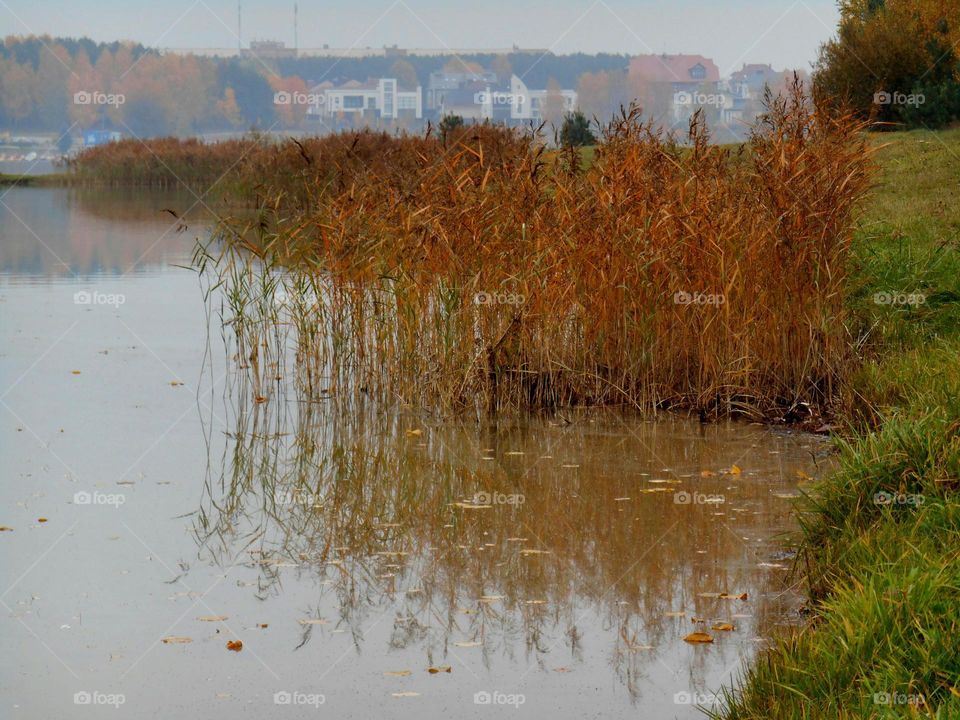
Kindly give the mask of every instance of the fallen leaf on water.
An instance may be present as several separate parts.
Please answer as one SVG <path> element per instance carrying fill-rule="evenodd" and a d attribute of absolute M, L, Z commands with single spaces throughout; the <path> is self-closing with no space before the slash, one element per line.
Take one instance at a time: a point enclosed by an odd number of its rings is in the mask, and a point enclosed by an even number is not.
<path fill-rule="evenodd" d="M 253 401 L 257 404 L 262 404 L 267 402 L 268 398 L 264 396 L 256 396 Z"/>
<path fill-rule="evenodd" d="M 686 642 L 694 644 L 703 643 L 713 643 L 713 637 L 704 632 L 693 632 L 682 639 Z"/>
<path fill-rule="evenodd" d="M 422 429 L 416 428 L 418 429 L 409 429 L 406 431 L 407 435 L 414 436 L 419 436 L 423 433 Z"/>
<path fill-rule="evenodd" d="M 666 617 L 683 617 L 685 616 L 685 612 L 681 611 L 673 611 L 664 613 L 665 618 Z"/>
<path fill-rule="evenodd" d="M 82 371 L 78 370 L 73 370 L 70 372 L 74 375 L 80 375 Z"/>
<path fill-rule="evenodd" d="M 323 625 L 328 623 L 328 621 L 324 619 L 301 619 L 297 622 L 302 625 Z"/>
<path fill-rule="evenodd" d="M 234 640 L 226 642 L 226 649 L 237 652 L 241 651 L 243 647 L 242 641 L 238 640 Z"/>
<path fill-rule="evenodd" d="M 526 599 L 525 604 L 532 605 L 537 605 L 546 604 L 547 602 L 546 600 L 540 599 L 535 599 L 533 600 L 527 600 Z"/>
<path fill-rule="evenodd" d="M 712 630 L 719 631 L 729 632 L 735 629 L 734 625 L 727 623 L 717 623 L 712 626 Z"/>
<path fill-rule="evenodd" d="M 37 518 L 39 523 L 44 523 L 48 522 L 48 519 L 44 517 Z"/>
<path fill-rule="evenodd" d="M 182 386 L 184 383 L 180 381 L 175 380 L 170 382 L 170 385 L 174 387 L 178 386 Z"/>
<path fill-rule="evenodd" d="M 164 644 L 182 644 L 191 643 L 192 639 L 188 637 L 178 636 L 168 636 L 161 639 Z"/>
<path fill-rule="evenodd" d="M 453 643 L 455 646 L 464 648 L 477 647 L 482 646 L 482 642 L 472 641 L 461 641 Z"/>
<path fill-rule="evenodd" d="M 738 475 L 742 473 L 742 469 L 737 465 L 735 464 L 729 469 L 728 473 L 732 475 Z"/>
<path fill-rule="evenodd" d="M 696 623 L 702 623 L 706 622 L 704 619 L 696 617 L 691 617 L 691 622 Z"/>
<path fill-rule="evenodd" d="M 432 674 L 443 673 L 451 673 L 452 671 L 451 666 L 433 666 L 428 668 L 428 672 Z"/>
<path fill-rule="evenodd" d="M 420 695 L 420 693 L 412 691 L 406 691 L 402 692 L 398 692 L 392 693 L 393 697 L 401 698 L 408 697 L 416 697 Z"/>
<path fill-rule="evenodd" d="M 387 677 L 406 677 L 411 675 L 411 670 L 401 670 L 399 671 L 386 671 L 382 674 Z"/>
<path fill-rule="evenodd" d="M 700 472 L 700 476 L 705 478 L 708 477 L 712 477 L 716 475 L 716 473 L 712 471 L 708 470 L 704 470 Z"/>
<path fill-rule="evenodd" d="M 221 622 L 227 620 L 229 616 L 217 615 L 212 615 L 210 616 L 201 616 L 197 618 L 197 620 L 207 622 Z"/>
<path fill-rule="evenodd" d="M 744 592 L 745 593 L 735 594 L 721 593 L 717 596 L 722 599 L 727 599 L 748 600 L 748 593 Z"/>
<path fill-rule="evenodd" d="M 0 532 L 4 532 L 13 531 L 13 527 L 4 526 L 0 526 Z"/>
<path fill-rule="evenodd" d="M 491 603 L 499 601 L 504 599 L 504 596 L 500 595 L 486 595 L 480 597 L 479 602 L 484 603 Z"/>
<path fill-rule="evenodd" d="M 262 629 L 264 629 L 268 627 L 268 623 L 261 623 L 256 626 Z"/>

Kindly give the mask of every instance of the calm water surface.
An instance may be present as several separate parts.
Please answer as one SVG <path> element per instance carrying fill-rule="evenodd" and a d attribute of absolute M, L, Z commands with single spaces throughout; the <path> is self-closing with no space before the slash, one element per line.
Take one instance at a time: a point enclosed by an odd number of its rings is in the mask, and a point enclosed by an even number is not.
<path fill-rule="evenodd" d="M 0 197 L 0 511 L 2 568 L 0 686 L 1 717 L 406 718 L 691 718 L 779 629 L 796 621 L 800 597 L 792 590 L 781 537 L 791 529 L 790 502 L 807 476 L 818 476 L 826 448 L 820 439 L 743 424 L 700 425 L 675 418 L 650 421 L 609 413 L 574 413 L 569 423 L 537 418 L 482 424 L 433 422 L 413 412 L 354 407 L 347 413 L 299 401 L 292 387 L 261 401 L 229 372 L 216 295 L 206 304 L 197 274 L 185 268 L 211 217 L 199 204 L 178 221 L 196 200 L 188 195 L 14 188 Z M 695 630 L 714 638 L 708 645 L 683 642 Z"/>

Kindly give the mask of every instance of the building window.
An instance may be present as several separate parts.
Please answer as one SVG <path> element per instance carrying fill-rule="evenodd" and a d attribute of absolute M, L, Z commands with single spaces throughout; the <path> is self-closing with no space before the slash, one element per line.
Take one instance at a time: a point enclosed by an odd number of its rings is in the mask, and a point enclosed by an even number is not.
<path fill-rule="evenodd" d="M 701 80 L 705 79 L 706 75 L 706 71 L 703 65 L 698 63 L 689 70 L 690 78 L 697 80 Z"/>
<path fill-rule="evenodd" d="M 343 98 L 343 107 L 346 109 L 362 109 L 364 106 L 364 100 L 363 96 L 357 95 L 345 95 Z"/>

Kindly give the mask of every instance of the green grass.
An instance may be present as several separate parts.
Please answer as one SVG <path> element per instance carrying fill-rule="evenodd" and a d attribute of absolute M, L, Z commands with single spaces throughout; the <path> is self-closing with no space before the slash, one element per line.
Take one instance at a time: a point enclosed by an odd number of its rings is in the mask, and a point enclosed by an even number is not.
<path fill-rule="evenodd" d="M 809 584 L 813 619 L 808 626 L 781 640 L 746 672 L 729 695 L 722 718 L 871 718 L 904 717 L 960 718 L 960 474 L 960 183 L 960 129 L 941 133 L 915 132 L 878 136 L 879 180 L 861 225 L 855 251 L 856 269 L 850 295 L 862 361 L 850 384 L 850 438 L 841 441 L 838 470 L 812 488 L 798 508 L 801 526 L 800 565 Z M 876 303 L 875 293 L 923 294 L 925 302 L 910 307 Z M 898 498 L 888 505 L 877 499 Z"/>
<path fill-rule="evenodd" d="M 66 183 L 67 179 L 65 175 L 59 174 L 33 175 L 21 175 L 0 173 L 0 187 L 13 185 L 24 186 L 51 186 Z"/>

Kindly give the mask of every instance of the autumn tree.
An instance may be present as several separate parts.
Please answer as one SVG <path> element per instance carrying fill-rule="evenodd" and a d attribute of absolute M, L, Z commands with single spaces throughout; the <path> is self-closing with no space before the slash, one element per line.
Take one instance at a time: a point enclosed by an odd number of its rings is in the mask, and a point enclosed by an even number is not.
<path fill-rule="evenodd" d="M 390 76 L 396 78 L 400 89 L 407 90 L 414 90 L 419 84 L 417 73 L 414 67 L 409 61 L 403 59 L 399 59 L 392 64 L 390 71 Z"/>
<path fill-rule="evenodd" d="M 813 80 L 815 97 L 819 103 L 847 102 L 864 117 L 871 116 L 886 122 L 942 125 L 960 116 L 960 62 L 957 49 L 960 45 L 960 4 L 954 0 L 840 0 L 840 20 L 837 37 L 822 45 Z"/>

